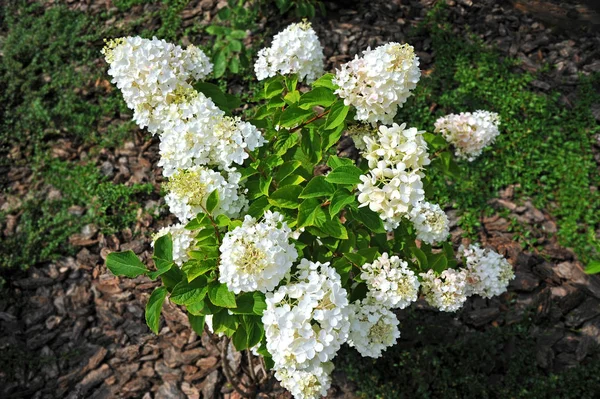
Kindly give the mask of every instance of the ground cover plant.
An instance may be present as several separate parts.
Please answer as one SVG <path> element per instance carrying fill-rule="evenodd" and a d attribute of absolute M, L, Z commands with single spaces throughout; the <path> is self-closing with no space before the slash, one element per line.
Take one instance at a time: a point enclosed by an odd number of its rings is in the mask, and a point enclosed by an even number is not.
<path fill-rule="evenodd" d="M 492 49 L 486 49 L 474 34 L 470 40 L 457 39 L 451 32 L 451 27 L 448 23 L 446 7 L 442 5 L 432 10 L 414 34 L 424 33 L 431 37 L 436 60 L 432 73 L 425 78 L 400 114 L 401 119 L 412 118 L 418 126 L 430 126 L 440 115 L 461 110 L 464 103 L 474 108 L 493 109 L 501 115 L 503 122 L 503 134 L 498 137 L 493 156 L 483 157 L 462 166 L 461 178 L 449 186 L 438 183 L 435 191 L 442 202 L 453 201 L 462 214 L 461 225 L 469 234 L 478 231 L 480 215 L 484 212 L 493 212 L 487 203 L 501 189 L 517 183 L 516 194 L 519 198 L 530 197 L 538 208 L 547 209 L 557 220 L 559 238 L 563 244 L 574 249 L 585 263 L 599 257 L 600 244 L 596 234 L 600 217 L 600 194 L 593 188 L 599 186 L 600 180 L 592 150 L 595 137 L 599 130 L 589 106 L 598 101 L 600 95 L 597 89 L 600 79 L 599 73 L 582 79 L 577 102 L 571 109 L 559 103 L 560 93 L 543 94 L 532 90 L 528 83 L 535 78 L 534 74 L 513 70 L 518 61 L 508 58 L 498 62 L 498 53 Z M 434 99 L 437 106 L 435 113 L 429 110 Z"/>

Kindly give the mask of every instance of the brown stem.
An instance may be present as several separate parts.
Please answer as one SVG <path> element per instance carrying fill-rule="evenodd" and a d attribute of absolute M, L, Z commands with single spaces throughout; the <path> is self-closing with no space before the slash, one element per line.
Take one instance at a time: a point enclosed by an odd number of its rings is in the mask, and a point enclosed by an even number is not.
<path fill-rule="evenodd" d="M 262 371 L 264 375 L 264 379 L 261 380 L 261 382 L 267 380 L 269 375 L 266 369 L 266 364 L 264 359 L 265 358 L 261 356 L 259 359 L 260 360 L 259 363 Z"/>
<path fill-rule="evenodd" d="M 205 322 L 204 326 L 204 330 L 207 335 L 211 341 L 211 342 L 218 350 L 218 345 L 219 343 L 217 339 L 215 337 L 213 333 L 212 334 L 208 328 L 208 326 Z"/>
<path fill-rule="evenodd" d="M 245 398 L 251 398 L 253 394 L 243 391 L 240 387 L 240 385 L 245 385 L 239 381 L 234 381 L 231 371 L 229 367 L 227 359 L 227 355 L 229 343 L 229 338 L 226 337 L 225 336 L 221 342 L 222 344 L 221 353 L 221 362 L 223 370 L 227 380 L 238 394 Z"/>
<path fill-rule="evenodd" d="M 317 120 L 330 113 L 331 110 L 328 110 L 310 119 L 304 123 L 290 130 L 290 133 L 292 133 L 296 131 Z"/>
<path fill-rule="evenodd" d="M 249 371 L 249 375 L 252 381 L 253 385 L 256 385 L 257 382 L 253 364 L 253 356 L 250 350 L 248 349 L 246 349 L 247 354 Z"/>

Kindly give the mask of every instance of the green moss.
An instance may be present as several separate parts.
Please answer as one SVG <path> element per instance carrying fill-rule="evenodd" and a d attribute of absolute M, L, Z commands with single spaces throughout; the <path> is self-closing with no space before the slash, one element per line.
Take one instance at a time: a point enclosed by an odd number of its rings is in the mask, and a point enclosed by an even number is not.
<path fill-rule="evenodd" d="M 120 184 L 114 184 L 102 176 L 94 165 L 76 165 L 72 163 L 54 160 L 37 172 L 35 176 L 60 193 L 54 200 L 42 195 L 37 195 L 25 201 L 20 210 L 19 224 L 15 234 L 5 237 L 0 252 L 0 267 L 19 267 L 24 269 L 36 263 L 53 259 L 60 255 L 73 253 L 74 249 L 68 242 L 69 236 L 78 232 L 87 224 L 95 224 L 106 234 L 114 233 L 135 224 L 138 210 L 141 206 L 139 201 L 143 195 L 151 193 L 153 189 L 152 184 L 139 184 L 131 186 Z M 73 206 L 81 207 L 83 214 L 73 211 Z M 8 216 L 0 212 L 0 221 Z"/>
<path fill-rule="evenodd" d="M 454 202 L 462 214 L 461 226 L 470 234 L 474 235 L 478 232 L 480 215 L 490 209 L 486 201 L 496 196 L 499 189 L 515 184 L 517 198 L 531 197 L 537 207 L 549 210 L 556 219 L 559 230 L 558 235 L 562 244 L 574 248 L 583 261 L 599 256 L 600 244 L 595 236 L 600 218 L 600 192 L 591 188 L 600 186 L 600 178 L 592 151 L 593 136 L 600 131 L 591 113 L 590 104 L 600 101 L 600 93 L 595 89 L 600 83 L 600 75 L 581 78 L 576 102 L 571 110 L 558 102 L 559 93 L 546 94 L 535 92 L 529 84 L 536 76 L 518 70 L 514 59 L 502 59 L 499 53 L 486 47 L 476 36 L 467 41 L 454 34 L 446 20 L 444 7 L 436 7 L 416 33 L 431 37 L 435 61 L 432 73 L 421 79 L 414 95 L 404 106 L 397 120 L 431 131 L 437 118 L 446 114 L 483 109 L 498 112 L 502 118 L 501 135 L 475 162 L 461 162 L 462 176 L 447 187 L 442 176 L 432 175 L 437 199 L 444 203 Z M 431 104 L 436 104 L 435 112 L 430 111 Z"/>

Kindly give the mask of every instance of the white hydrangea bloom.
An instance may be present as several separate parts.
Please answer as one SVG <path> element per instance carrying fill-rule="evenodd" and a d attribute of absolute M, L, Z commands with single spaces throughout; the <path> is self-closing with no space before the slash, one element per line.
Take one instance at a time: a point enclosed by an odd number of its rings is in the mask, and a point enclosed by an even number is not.
<path fill-rule="evenodd" d="M 275 377 L 280 381 L 282 386 L 291 392 L 295 399 L 317 399 L 326 396 L 328 390 L 331 385 L 331 376 L 334 366 L 332 362 L 323 362 L 307 369 L 300 370 L 282 369 L 276 370 Z"/>
<path fill-rule="evenodd" d="M 275 291 L 266 293 L 267 307 L 262 318 L 265 330 L 267 349 L 273 358 L 275 370 L 282 376 L 284 371 L 289 373 L 306 372 L 313 374 L 317 367 L 324 367 L 324 363 L 330 362 L 334 358 L 342 344 L 347 340 L 349 328 L 348 313 L 348 301 L 346 291 L 342 286 L 339 274 L 327 263 L 323 264 L 302 259 L 297 267 L 297 272 Z M 323 378 L 319 377 L 318 382 L 326 389 Z M 288 379 L 286 384 L 293 384 L 296 379 Z M 288 386 L 291 391 L 297 390 Z"/>
<path fill-rule="evenodd" d="M 446 213 L 441 209 L 439 205 L 426 202 L 422 202 L 414 207 L 410 213 L 410 219 L 416 230 L 418 239 L 429 244 L 432 244 L 443 241 L 448 237 L 449 231 L 449 222 Z"/>
<path fill-rule="evenodd" d="M 261 49 L 258 54 L 258 58 L 254 67 L 258 80 L 262 80 L 274 76 L 279 73 L 283 75 L 294 74 L 298 74 L 299 80 L 306 79 L 306 83 L 311 83 L 323 74 L 324 70 L 324 58 L 323 49 L 315 32 L 309 22 L 298 23 L 292 24 L 274 37 L 271 47 Z"/>
<path fill-rule="evenodd" d="M 283 216 L 276 212 L 266 211 L 261 223 L 247 214 L 242 225 L 227 233 L 224 237 L 220 248 L 221 258 L 219 268 L 219 281 L 226 284 L 229 290 L 235 293 L 258 291 L 265 293 L 273 290 L 290 270 L 298 255 L 294 246 L 289 242 L 292 232 L 287 223 L 283 221 Z"/>
<path fill-rule="evenodd" d="M 198 213 L 203 213 L 208 197 L 214 190 L 218 190 L 219 196 L 219 204 L 212 214 L 216 216 L 222 214 L 232 218 L 237 217 L 247 205 L 248 201 L 243 194 L 240 185 L 241 174 L 230 170 L 226 180 L 222 174 L 202 166 L 194 166 L 188 169 L 179 169 L 169 180 L 165 185 L 168 191 L 165 200 L 171 212 L 183 222 L 187 221 L 197 216 Z"/>
<path fill-rule="evenodd" d="M 505 292 L 510 281 L 515 277 L 512 266 L 504 257 L 494 251 L 487 249 L 481 249 L 478 244 L 473 244 L 468 247 L 460 246 L 457 254 L 464 259 L 467 276 L 467 295 L 479 295 L 485 298 L 490 298 L 501 294 Z"/>
<path fill-rule="evenodd" d="M 400 336 L 400 332 L 398 328 L 399 322 L 395 314 L 380 304 L 374 302 L 371 300 L 367 299 L 362 301 L 358 301 L 350 305 L 350 330 L 348 343 L 351 347 L 355 347 L 362 356 L 376 358 L 380 357 L 387 348 L 394 345 L 396 341 Z"/>
<path fill-rule="evenodd" d="M 154 243 L 161 237 L 171 233 L 173 246 L 172 250 L 174 263 L 180 266 L 189 259 L 187 252 L 194 241 L 195 236 L 197 232 L 195 231 L 185 229 L 185 224 L 175 224 L 175 225 L 164 227 L 155 234 L 150 246 L 154 247 Z"/>
<path fill-rule="evenodd" d="M 391 124 L 398 108 L 404 104 L 419 80 L 420 74 L 418 57 L 416 57 L 412 46 L 393 42 L 378 47 L 374 50 L 368 49 L 363 52 L 363 57 L 359 57 L 341 66 L 332 82 L 340 88 L 334 92 L 344 99 L 345 105 L 353 105 L 357 111 L 355 119 L 373 124 L 379 122 L 386 124 Z"/>
<path fill-rule="evenodd" d="M 370 171 L 365 175 L 360 176 L 361 183 L 357 187 L 359 192 L 358 200 L 362 206 L 367 206 L 375 212 L 379 213 L 386 229 L 390 231 L 397 228 L 403 217 L 407 217 L 409 212 L 424 199 L 424 193 L 422 181 L 424 167 L 430 164 L 426 143 L 422 136 L 422 132 L 414 128 L 406 129 L 406 124 L 398 125 L 394 123 L 391 127 L 381 126 L 375 137 L 363 136 L 366 147 L 362 155 L 368 160 Z"/>
<path fill-rule="evenodd" d="M 179 169 L 186 168 L 196 165 L 214 165 L 225 170 L 229 170 L 232 164 L 243 164 L 244 160 L 249 157 L 246 151 L 251 151 L 263 145 L 265 141 L 262 135 L 255 126 L 236 117 L 225 116 L 223 112 L 217 108 L 211 100 L 205 97 L 201 92 L 189 102 L 171 106 L 173 110 L 171 119 L 165 118 L 162 125 L 164 132 L 161 137 L 160 149 L 161 159 L 158 165 L 163 167 L 163 173 L 167 178 Z"/>
<path fill-rule="evenodd" d="M 435 132 L 441 133 L 448 142 L 454 145 L 456 156 L 467 160 L 472 161 L 481 154 L 483 149 L 493 143 L 499 134 L 500 119 L 498 114 L 487 111 L 479 110 L 473 113 L 464 112 L 457 115 L 452 114 L 439 118 L 435 123 Z"/>
<path fill-rule="evenodd" d="M 418 291 L 420 284 L 418 279 L 414 272 L 408 268 L 408 263 L 395 256 L 389 257 L 388 253 L 384 253 L 372 263 L 367 263 L 362 266 L 361 278 L 366 282 L 368 289 L 368 297 L 385 307 L 403 309 L 418 299 Z"/>
<path fill-rule="evenodd" d="M 432 269 L 425 273 L 419 274 L 422 277 L 421 288 L 427 302 L 432 306 L 437 308 L 442 311 L 454 312 L 460 308 L 466 300 L 466 296 L 467 274 L 464 270 L 446 269 L 438 276 Z"/>
<path fill-rule="evenodd" d="M 113 77 L 113 81 L 121 91 L 128 107 L 134 111 L 134 119 L 141 128 L 148 126 L 151 133 L 156 133 L 162 115 L 153 113 L 157 106 L 177 102 L 190 91 L 194 91 L 191 84 L 194 80 L 203 79 L 212 71 L 212 65 L 206 55 L 198 48 L 190 46 L 185 50 L 179 46 L 154 38 L 150 40 L 139 37 L 125 37 L 109 41 L 102 51 L 110 67 L 108 73 Z"/>
<path fill-rule="evenodd" d="M 427 142 L 423 138 L 424 131 L 418 131 L 415 127 L 407 129 L 405 122 L 401 125 L 394 123 L 391 127 L 384 126 L 380 126 L 376 137 L 371 137 L 367 136 L 363 137 L 366 149 L 363 154 L 371 169 L 375 169 L 380 167 L 380 161 L 384 161 L 387 167 L 392 167 L 402 163 L 405 169 L 410 169 L 414 171 L 420 171 L 426 166 L 430 164 Z"/>

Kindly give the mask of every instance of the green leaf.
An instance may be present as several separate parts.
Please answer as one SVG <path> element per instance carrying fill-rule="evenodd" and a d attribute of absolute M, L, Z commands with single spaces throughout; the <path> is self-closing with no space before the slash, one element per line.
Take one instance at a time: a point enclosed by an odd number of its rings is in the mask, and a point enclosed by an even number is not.
<path fill-rule="evenodd" d="M 206 32 L 211 35 L 224 35 L 225 33 L 224 27 L 217 25 L 211 25 L 207 27 L 206 28 Z"/>
<path fill-rule="evenodd" d="M 327 119 L 324 126 L 326 130 L 333 129 L 344 123 L 344 122 L 350 108 L 344 104 L 343 100 L 339 100 L 332 105 L 330 112 L 327 117 Z"/>
<path fill-rule="evenodd" d="M 236 301 L 235 294 L 229 291 L 226 284 L 215 282 L 210 284 L 208 292 L 209 298 L 212 303 L 217 306 L 228 308 L 234 308 L 237 306 Z"/>
<path fill-rule="evenodd" d="M 202 213 L 203 214 L 199 214 L 196 218 L 192 219 L 186 224 L 185 229 L 190 230 L 197 230 L 202 229 L 202 228 L 211 226 L 211 225 L 210 221 L 206 215 Z"/>
<path fill-rule="evenodd" d="M 286 87 L 289 92 L 295 91 L 297 86 L 298 80 L 298 75 L 296 74 L 286 75 L 285 81 Z"/>
<path fill-rule="evenodd" d="M 276 151 L 274 155 L 282 156 L 291 148 L 297 144 L 298 138 L 298 133 L 294 133 L 290 134 L 287 130 L 280 130 L 278 138 L 276 142 L 274 143 L 273 148 Z M 277 182 L 281 180 L 276 178 Z"/>
<path fill-rule="evenodd" d="M 337 97 L 333 93 L 331 89 L 324 87 L 318 87 L 302 95 L 299 100 L 299 106 L 304 109 L 309 109 L 315 106 L 319 106 L 328 107 L 336 101 Z"/>
<path fill-rule="evenodd" d="M 278 183 L 282 187 L 292 185 L 297 185 L 305 181 L 306 180 L 303 176 L 299 175 L 290 175 Z"/>
<path fill-rule="evenodd" d="M 292 160 L 284 163 L 279 167 L 275 175 L 274 179 L 279 182 L 280 182 L 285 178 L 287 177 L 297 169 L 301 164 L 302 163 L 296 160 Z"/>
<path fill-rule="evenodd" d="M 205 316 L 194 315 L 188 312 L 188 318 L 190 325 L 196 334 L 200 337 L 201 337 L 204 331 L 205 320 Z"/>
<path fill-rule="evenodd" d="M 594 260 L 589 262 L 585 269 L 585 273 L 590 274 L 595 274 L 600 272 L 600 261 Z"/>
<path fill-rule="evenodd" d="M 284 110 L 281 115 L 279 125 L 282 127 L 289 128 L 294 127 L 300 124 L 308 118 L 308 117 L 313 115 L 313 110 L 306 110 L 302 109 L 295 105 L 292 105 Z"/>
<path fill-rule="evenodd" d="M 122 252 L 114 252 L 107 255 L 106 264 L 109 270 L 114 274 L 118 276 L 124 276 L 132 278 L 145 274 L 149 271 L 145 265 L 138 258 L 132 250 Z"/>
<path fill-rule="evenodd" d="M 233 313 L 238 314 L 249 314 L 262 316 L 266 307 L 265 296 L 263 293 L 255 291 L 257 292 L 251 292 L 245 293 L 238 295 L 236 299 L 237 307 L 229 310 Z"/>
<path fill-rule="evenodd" d="M 327 130 L 322 132 L 322 143 L 321 147 L 323 151 L 327 150 L 338 143 L 343 133 L 344 129 L 344 123 L 336 128 L 331 130 Z"/>
<path fill-rule="evenodd" d="M 203 275 L 209 271 L 216 269 L 216 260 L 212 259 L 201 261 L 191 260 L 183 264 L 181 269 L 187 277 L 187 281 L 190 282 L 199 276 Z"/>
<path fill-rule="evenodd" d="M 248 333 L 244 324 L 240 324 L 237 329 L 233 334 L 232 338 L 232 342 L 237 351 L 241 351 L 248 348 Z"/>
<path fill-rule="evenodd" d="M 312 83 L 312 87 L 324 87 L 329 89 L 334 90 L 338 89 L 338 86 L 333 83 L 332 81 L 335 76 L 335 75 L 331 73 L 327 73 Z"/>
<path fill-rule="evenodd" d="M 158 275 L 156 272 L 150 273 L 153 280 L 157 278 L 161 274 L 165 272 L 172 266 L 173 262 L 173 246 L 172 237 L 170 233 L 162 236 L 157 239 L 154 244 L 154 253 L 153 258 L 155 262 L 157 269 Z"/>
<path fill-rule="evenodd" d="M 327 164 L 331 169 L 335 169 L 342 166 L 353 166 L 354 164 L 353 160 L 352 160 L 348 158 L 341 158 L 337 156 L 333 155 L 331 155 L 328 160 Z"/>
<path fill-rule="evenodd" d="M 281 108 L 285 106 L 287 104 L 281 96 L 276 96 L 272 98 L 267 102 L 267 107 L 268 109 L 277 108 Z"/>
<path fill-rule="evenodd" d="M 416 246 L 412 246 L 411 248 L 410 246 L 410 251 L 417 260 L 417 262 L 421 270 L 426 270 L 428 266 L 428 262 L 426 254 L 420 249 Z"/>
<path fill-rule="evenodd" d="M 330 220 L 323 222 L 317 221 L 317 227 L 324 233 L 331 237 L 346 240 L 344 239 L 348 239 L 348 234 L 345 226 L 341 223 L 339 219 L 334 217 Z"/>
<path fill-rule="evenodd" d="M 345 285 L 348 280 L 349 276 L 349 273 L 352 268 L 352 263 L 348 261 L 349 260 L 343 257 L 342 257 L 333 262 L 332 266 L 334 267 L 340 276 L 341 277 L 342 285 Z"/>
<path fill-rule="evenodd" d="M 230 337 L 237 329 L 238 325 L 238 316 L 234 315 L 229 315 L 227 309 L 223 309 L 213 315 L 213 326 L 214 332 L 218 334 L 221 332 Z"/>
<path fill-rule="evenodd" d="M 321 207 L 320 201 L 314 198 L 309 198 L 304 201 L 300 204 L 298 212 L 297 227 L 300 228 L 306 226 L 315 226 L 319 223 L 325 223 L 327 220 L 327 216 Z"/>
<path fill-rule="evenodd" d="M 240 62 L 238 56 L 233 56 L 230 61 L 228 67 L 230 71 L 234 74 L 237 74 L 239 71 L 240 66 Z"/>
<path fill-rule="evenodd" d="M 297 103 L 300 99 L 300 95 L 299 91 L 295 90 L 288 92 L 284 97 L 285 102 L 289 105 L 291 105 Z"/>
<path fill-rule="evenodd" d="M 231 51 L 235 52 L 239 52 L 241 51 L 243 46 L 241 42 L 238 40 L 234 39 L 230 40 L 230 41 L 228 46 Z"/>
<path fill-rule="evenodd" d="M 177 267 L 172 267 L 164 273 L 160 275 L 162 281 L 165 287 L 171 292 L 178 283 L 185 279 L 183 272 Z"/>
<path fill-rule="evenodd" d="M 248 209 L 247 213 L 251 216 L 255 218 L 261 218 L 265 211 L 269 209 L 271 205 L 270 204 L 268 200 L 268 198 L 263 196 L 263 197 L 259 198 L 251 203 L 250 207 Z"/>
<path fill-rule="evenodd" d="M 166 273 L 174 266 L 174 262 L 162 261 L 159 259 L 155 259 L 155 262 L 157 266 L 157 270 L 148 272 L 148 277 L 153 281 L 160 276 Z"/>
<path fill-rule="evenodd" d="M 213 100 L 216 105 L 221 108 L 230 109 L 227 94 L 222 91 L 218 86 L 210 83 L 202 82 L 197 82 L 192 86 L 198 91 L 202 93 L 208 97 Z"/>
<path fill-rule="evenodd" d="M 210 214 L 215 210 L 219 203 L 219 195 L 218 190 L 213 190 L 209 195 L 206 201 L 206 208 L 209 214 Z"/>
<path fill-rule="evenodd" d="M 427 132 L 423 134 L 423 137 L 428 144 L 431 150 L 436 150 L 447 147 L 448 146 L 448 142 L 444 139 L 442 135 L 438 134 L 433 134 Z"/>
<path fill-rule="evenodd" d="M 301 150 L 308 156 L 312 163 L 316 164 L 322 159 L 321 142 L 321 136 L 316 129 L 311 128 L 306 131 L 306 130 L 302 133 L 301 144 Z"/>
<path fill-rule="evenodd" d="M 269 194 L 269 190 L 272 180 L 272 176 L 268 176 L 266 179 L 264 176 L 261 176 L 259 180 L 259 188 L 260 192 L 266 196 L 270 195 Z"/>
<path fill-rule="evenodd" d="M 269 198 L 269 203 L 275 206 L 282 208 L 293 209 L 297 209 L 299 205 L 300 200 L 299 196 L 303 189 L 299 186 L 291 185 L 280 188 L 271 194 Z"/>
<path fill-rule="evenodd" d="M 242 30 L 234 30 L 230 32 L 228 36 L 234 39 L 238 39 L 240 40 L 246 38 L 247 34 L 246 31 Z"/>
<path fill-rule="evenodd" d="M 243 316 L 243 323 L 245 327 L 247 333 L 248 347 L 250 348 L 258 344 L 262 340 L 264 333 L 264 328 L 262 322 L 260 318 L 255 316 Z"/>
<path fill-rule="evenodd" d="M 365 227 L 376 233 L 384 233 L 386 232 L 383 226 L 383 223 L 379 215 L 366 207 L 358 208 L 358 211 L 351 211 L 352 215 L 355 219 L 364 224 Z"/>
<path fill-rule="evenodd" d="M 190 250 L 188 253 L 191 258 L 194 259 L 203 261 L 209 259 L 215 259 L 219 257 L 218 246 L 208 243 L 205 245 L 200 245 L 198 250 Z M 204 242 L 201 244 L 205 244 Z"/>
<path fill-rule="evenodd" d="M 302 192 L 299 197 L 302 198 L 328 197 L 335 192 L 335 187 L 331 183 L 327 182 L 325 176 L 317 176 L 309 181 L 307 185 Z"/>
<path fill-rule="evenodd" d="M 204 276 L 199 276 L 189 283 L 184 279 L 176 285 L 171 293 L 170 300 L 174 303 L 180 305 L 188 305 L 201 300 L 205 297 L 208 289 Z"/>
<path fill-rule="evenodd" d="M 158 334 L 160 320 L 160 316 L 163 304 L 167 294 L 167 288 L 163 286 L 155 289 L 151 295 L 145 309 L 145 316 L 146 322 L 150 329 L 156 334 Z"/>
<path fill-rule="evenodd" d="M 345 205 L 355 202 L 355 196 L 346 189 L 340 188 L 334 193 L 331 199 L 331 203 L 329 206 L 329 213 L 332 218 L 336 215 L 343 209 Z"/>
<path fill-rule="evenodd" d="M 213 71 L 214 77 L 218 79 L 219 78 L 223 76 L 226 70 L 227 64 L 227 57 L 224 50 L 218 50 L 213 56 Z"/>
<path fill-rule="evenodd" d="M 326 177 L 326 181 L 336 184 L 352 185 L 361 183 L 360 177 L 363 173 L 360 169 L 352 165 L 346 166 L 341 166 L 335 169 L 329 173 Z"/>
<path fill-rule="evenodd" d="M 447 268 L 448 264 L 447 259 L 444 253 L 439 253 L 437 254 L 433 254 L 429 257 L 428 262 L 429 267 L 435 271 L 435 272 L 440 273 L 444 271 Z"/>
<path fill-rule="evenodd" d="M 284 87 L 280 81 L 273 81 L 268 83 L 267 83 L 265 87 L 265 98 L 268 99 L 280 94 L 284 91 Z"/>

